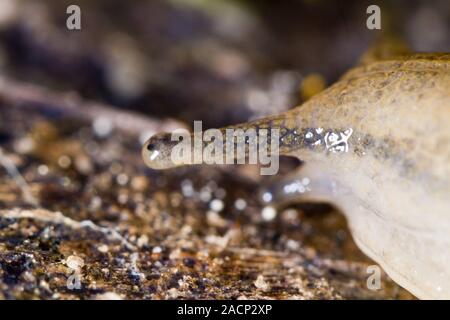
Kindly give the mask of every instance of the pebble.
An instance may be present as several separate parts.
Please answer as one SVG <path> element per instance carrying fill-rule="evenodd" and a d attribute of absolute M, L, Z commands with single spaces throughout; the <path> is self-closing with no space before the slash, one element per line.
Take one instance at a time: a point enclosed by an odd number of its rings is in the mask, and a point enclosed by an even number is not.
<path fill-rule="evenodd" d="M 162 248 L 158 246 L 157 246 L 152 249 L 152 253 L 157 254 L 161 253 L 162 252 Z"/>
<path fill-rule="evenodd" d="M 227 226 L 227 221 L 220 216 L 217 212 L 209 210 L 207 213 L 207 221 L 209 225 L 222 228 Z"/>
<path fill-rule="evenodd" d="M 80 257 L 73 255 L 72 255 L 68 257 L 65 262 L 68 267 L 72 269 L 77 270 L 81 269 L 84 265 L 84 260 Z"/>
<path fill-rule="evenodd" d="M 269 284 L 266 282 L 263 275 L 258 275 L 258 276 L 254 283 L 255 287 L 262 290 L 263 291 L 268 291 L 270 288 Z"/>
<path fill-rule="evenodd" d="M 99 248 L 97 248 L 99 252 L 103 253 L 107 253 L 109 250 L 108 246 L 104 244 L 101 245 L 97 247 Z"/>
<path fill-rule="evenodd" d="M 123 300 L 123 299 L 119 294 L 112 292 L 106 292 L 104 293 L 95 295 L 94 298 L 96 300 Z"/>
<path fill-rule="evenodd" d="M 137 240 L 137 245 L 140 249 L 141 248 L 148 245 L 148 243 L 149 239 L 147 235 L 144 235 L 140 236 Z M 155 250 L 156 246 L 155 248 L 152 250 Z"/>

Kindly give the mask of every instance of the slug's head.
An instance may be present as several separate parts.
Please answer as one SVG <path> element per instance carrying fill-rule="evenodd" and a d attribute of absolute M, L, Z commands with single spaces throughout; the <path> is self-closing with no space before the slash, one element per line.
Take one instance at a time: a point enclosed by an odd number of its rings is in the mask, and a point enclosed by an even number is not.
<path fill-rule="evenodd" d="M 179 143 L 178 141 L 171 141 L 171 133 L 166 133 L 162 132 L 164 133 L 159 133 L 151 137 L 144 145 L 142 149 L 142 156 L 146 165 L 151 168 L 159 170 L 163 169 L 167 169 L 179 166 L 179 164 L 174 163 L 171 156 L 172 150 L 175 145 Z"/>

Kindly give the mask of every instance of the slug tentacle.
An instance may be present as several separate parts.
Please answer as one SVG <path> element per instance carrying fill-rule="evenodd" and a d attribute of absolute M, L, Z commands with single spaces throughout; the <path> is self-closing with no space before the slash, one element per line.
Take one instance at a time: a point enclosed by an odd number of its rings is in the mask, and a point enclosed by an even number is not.
<path fill-rule="evenodd" d="M 216 159 L 219 150 L 221 154 L 222 164 L 238 163 L 246 163 L 249 159 L 251 150 L 265 149 L 268 156 L 277 156 L 281 154 L 289 154 L 292 149 L 298 147 L 296 141 L 287 141 L 286 138 L 290 132 L 296 132 L 295 118 L 288 112 L 283 114 L 264 118 L 246 123 L 229 126 L 218 129 L 198 130 L 197 123 L 194 123 L 194 132 L 190 133 L 184 130 L 176 130 L 170 133 L 160 133 L 153 136 L 145 143 L 142 149 L 142 155 L 147 166 L 154 169 L 167 169 L 185 165 L 211 163 Z M 177 157 L 184 142 L 186 147 L 183 151 L 190 155 Z M 211 153 L 204 153 L 207 148 L 213 148 L 215 152 Z M 251 149 L 256 145 L 256 149 Z"/>
<path fill-rule="evenodd" d="M 265 205 L 279 206 L 291 203 L 295 203 L 300 201 L 338 203 L 340 197 L 346 196 L 351 191 L 341 184 L 334 174 L 320 163 L 309 162 L 303 164 L 300 168 L 289 174 L 281 177 L 275 177 L 261 187 L 259 194 L 260 202 Z"/>

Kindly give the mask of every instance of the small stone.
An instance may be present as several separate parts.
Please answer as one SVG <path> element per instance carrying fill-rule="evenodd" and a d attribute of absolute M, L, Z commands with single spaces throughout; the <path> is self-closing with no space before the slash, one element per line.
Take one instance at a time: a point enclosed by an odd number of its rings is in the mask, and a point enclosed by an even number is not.
<path fill-rule="evenodd" d="M 227 221 L 220 216 L 217 212 L 209 210 L 207 213 L 207 221 L 209 225 L 216 227 L 222 228 L 227 226 Z"/>
<path fill-rule="evenodd" d="M 109 250 L 108 246 L 104 244 L 100 245 L 97 249 L 99 249 L 97 250 L 103 253 L 107 253 Z"/>
<path fill-rule="evenodd" d="M 148 245 L 148 242 L 149 240 L 147 235 L 144 235 L 140 236 L 137 240 L 137 245 L 140 249 L 141 248 Z M 156 247 L 153 249 L 154 250 Z"/>
<path fill-rule="evenodd" d="M 68 267 L 74 270 L 78 270 L 82 268 L 84 265 L 84 260 L 80 257 L 73 255 L 72 255 L 68 257 L 65 262 Z"/>
<path fill-rule="evenodd" d="M 157 254 L 161 253 L 162 252 L 162 248 L 158 246 L 157 246 L 152 249 L 152 253 Z"/>
<path fill-rule="evenodd" d="M 106 292 L 104 293 L 95 295 L 94 298 L 96 300 L 123 300 L 123 299 L 119 294 L 112 292 Z"/>
<path fill-rule="evenodd" d="M 196 262 L 196 260 L 192 258 L 187 258 L 183 259 L 183 264 L 188 267 L 191 268 L 193 268 L 195 266 Z"/>
<path fill-rule="evenodd" d="M 175 299 L 181 296 L 181 292 L 179 290 L 175 288 L 172 288 L 167 291 L 167 292 L 170 299 Z"/>
<path fill-rule="evenodd" d="M 169 258 L 169 259 L 174 260 L 181 258 L 182 254 L 181 250 L 178 248 L 174 250 L 170 253 Z"/>
<path fill-rule="evenodd" d="M 263 275 L 258 275 L 258 276 L 255 282 L 254 283 L 255 287 L 262 290 L 263 291 L 268 291 L 270 288 L 269 284 L 266 282 Z"/>

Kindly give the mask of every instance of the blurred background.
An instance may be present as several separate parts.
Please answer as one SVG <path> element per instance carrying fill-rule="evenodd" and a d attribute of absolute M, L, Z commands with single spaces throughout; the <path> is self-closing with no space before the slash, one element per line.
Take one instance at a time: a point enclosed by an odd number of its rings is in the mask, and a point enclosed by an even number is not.
<path fill-rule="evenodd" d="M 367 289 L 367 267 L 375 263 L 360 252 L 353 241 L 343 216 L 334 208 L 325 204 L 285 204 L 273 207 L 262 203 L 258 196 L 262 187 L 274 177 L 261 177 L 256 166 L 200 166 L 157 172 L 145 167 L 140 155 L 141 143 L 150 134 L 182 126 L 191 127 L 194 120 L 202 120 L 204 129 L 232 124 L 283 111 L 300 104 L 332 83 L 355 64 L 368 47 L 380 36 L 380 31 L 366 29 L 367 5 L 377 4 L 381 7 L 382 25 L 408 42 L 415 51 L 450 51 L 450 0 L 425 1 L 227 0 L 175 0 L 121 1 L 117 0 L 71 1 L 0 0 L 0 299 L 180 299 L 243 299 L 247 298 L 282 299 L 409 299 L 413 297 L 383 274 L 381 290 L 374 291 Z M 67 7 L 76 3 L 81 9 L 81 30 L 66 29 Z M 282 158 L 279 177 L 300 166 L 298 161 Z M 66 283 L 75 270 L 82 275 L 81 286 L 75 290 Z"/>
<path fill-rule="evenodd" d="M 366 8 L 373 2 L 367 1 L 289 0 L 283 1 L 257 0 L 197 0 L 103 1 L 76 1 L 82 12 L 82 31 L 70 31 L 66 29 L 66 8 L 75 1 L 48 1 L 2 0 L 0 4 L 0 69 L 2 73 L 18 80 L 35 83 L 57 90 L 76 92 L 84 98 L 99 100 L 119 108 L 132 109 L 156 117 L 174 117 L 191 125 L 193 120 L 203 120 L 205 127 L 217 127 L 280 111 L 299 104 L 309 96 L 308 87 L 301 93 L 301 82 L 307 78 L 312 87 L 330 84 L 355 63 L 381 31 L 366 29 Z M 450 51 L 450 2 L 445 0 L 419 1 L 377 1 L 382 10 L 383 28 L 394 25 L 396 31 L 417 51 Z"/>

